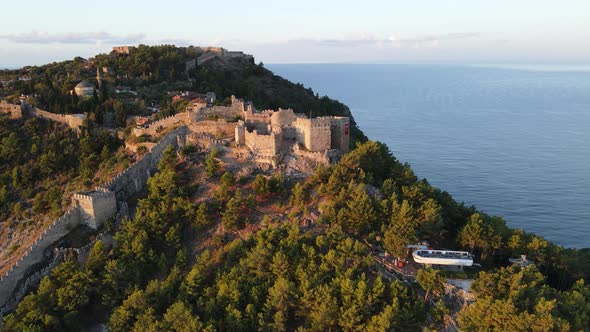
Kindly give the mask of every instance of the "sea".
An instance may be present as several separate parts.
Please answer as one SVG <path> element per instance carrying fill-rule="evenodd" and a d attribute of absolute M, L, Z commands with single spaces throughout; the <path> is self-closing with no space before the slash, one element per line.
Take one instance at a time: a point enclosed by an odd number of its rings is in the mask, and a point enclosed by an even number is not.
<path fill-rule="evenodd" d="M 452 194 L 454 198 L 492 215 L 502 216 L 509 226 L 538 234 L 560 245 L 577 248 L 590 247 L 590 66 L 522 65 L 440 65 L 406 64 L 265 64 L 276 74 L 309 87 L 322 96 L 326 95 L 347 104 L 359 126 L 370 139 L 386 143 L 398 160 L 409 163 L 419 178 L 425 178 L 433 185 Z"/>

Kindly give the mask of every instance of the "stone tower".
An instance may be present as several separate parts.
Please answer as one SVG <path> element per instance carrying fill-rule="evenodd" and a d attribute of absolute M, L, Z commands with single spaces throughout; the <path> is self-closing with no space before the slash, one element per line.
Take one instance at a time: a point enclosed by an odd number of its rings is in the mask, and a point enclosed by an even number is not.
<path fill-rule="evenodd" d="M 80 207 L 81 216 L 83 222 L 92 228 L 97 229 L 107 220 L 115 216 L 117 212 L 117 205 L 115 192 L 104 189 L 97 188 L 97 190 L 81 193 L 74 194 L 73 199 L 74 204 Z"/>

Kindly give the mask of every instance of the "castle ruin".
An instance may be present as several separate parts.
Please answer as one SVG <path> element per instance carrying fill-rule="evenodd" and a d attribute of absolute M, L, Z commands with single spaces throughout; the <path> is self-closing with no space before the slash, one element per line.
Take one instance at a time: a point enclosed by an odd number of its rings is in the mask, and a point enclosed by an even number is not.
<path fill-rule="evenodd" d="M 247 149 L 258 163 L 266 164 L 276 167 L 286 155 L 297 155 L 303 158 L 310 158 L 317 162 L 326 164 L 349 150 L 350 138 L 350 122 L 348 117 L 334 116 L 327 116 L 311 118 L 301 114 L 296 114 L 292 109 L 266 110 L 259 111 L 254 109 L 253 103 L 231 96 L 231 104 L 227 106 L 209 106 L 201 102 L 195 102 L 188 106 L 184 112 L 156 121 L 145 127 L 135 128 L 133 132 L 137 136 L 145 135 L 158 136 L 160 132 L 179 126 L 185 125 L 194 138 L 186 143 L 197 142 L 200 147 L 209 146 L 211 141 L 225 139 L 235 147 Z"/>
<path fill-rule="evenodd" d="M 273 164 L 279 161 L 283 155 L 295 151 L 318 152 L 333 156 L 349 151 L 349 117 L 329 116 L 310 118 L 303 115 L 294 113 L 293 109 L 280 109 L 276 111 L 268 110 L 257 113 L 250 104 L 244 107 L 243 120 L 238 121 L 234 132 L 236 146 L 247 146 L 254 155 L 266 160 L 273 160 Z"/>

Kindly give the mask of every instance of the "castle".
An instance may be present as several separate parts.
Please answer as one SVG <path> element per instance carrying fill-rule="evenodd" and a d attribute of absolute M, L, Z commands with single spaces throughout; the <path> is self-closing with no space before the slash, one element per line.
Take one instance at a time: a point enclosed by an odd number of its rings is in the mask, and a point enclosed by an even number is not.
<path fill-rule="evenodd" d="M 254 61 L 254 57 L 252 55 L 239 51 L 229 51 L 223 48 L 219 47 L 195 47 L 197 51 L 202 53 L 196 60 L 196 65 L 201 65 L 205 63 L 216 59 L 224 63 L 231 59 L 242 59 Z"/>
<path fill-rule="evenodd" d="M 246 146 L 256 155 L 268 160 L 275 166 L 282 155 L 294 151 L 320 152 L 324 153 L 333 152 L 347 152 L 349 148 L 349 117 L 343 117 L 329 116 L 313 118 L 308 118 L 303 115 L 297 114 L 291 109 L 281 109 L 274 111 L 255 112 L 250 104 L 244 112 L 244 119 L 239 121 L 235 129 L 235 141 L 238 146 Z"/>
<path fill-rule="evenodd" d="M 137 136 L 146 135 L 156 136 L 165 129 L 182 125 L 186 125 L 194 137 L 217 139 L 226 139 L 237 148 L 245 148 L 252 154 L 257 163 L 267 164 L 276 167 L 286 155 L 296 155 L 306 158 L 312 158 L 318 162 L 326 164 L 343 153 L 349 150 L 350 121 L 348 117 L 330 116 L 311 118 L 296 113 L 291 109 L 268 110 L 260 111 L 255 110 L 252 103 L 232 96 L 230 106 L 208 106 L 202 102 L 195 102 L 188 106 L 185 112 L 159 120 L 146 127 L 135 128 L 133 133 Z"/>

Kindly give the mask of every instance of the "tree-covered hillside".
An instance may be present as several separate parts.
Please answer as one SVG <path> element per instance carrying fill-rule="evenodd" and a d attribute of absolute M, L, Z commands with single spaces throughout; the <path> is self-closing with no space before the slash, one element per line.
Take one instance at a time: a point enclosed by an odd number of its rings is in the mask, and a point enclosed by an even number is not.
<path fill-rule="evenodd" d="M 116 243 L 110 254 L 101 241 L 97 243 L 82 267 L 72 260 L 61 265 L 42 281 L 38 291 L 24 299 L 15 313 L 5 319 L 5 331 L 43 330 L 48 331 L 78 330 L 103 320 L 111 331 L 273 330 L 324 331 L 332 330 L 401 331 L 441 328 L 451 308 L 444 296 L 442 272 L 428 269 L 418 272 L 417 283 L 409 284 L 385 279 L 375 268 L 367 242 L 396 253 L 398 246 L 425 240 L 433 243 L 469 247 L 472 243 L 463 239 L 468 234 L 475 242 L 474 250 L 488 272 L 480 272 L 474 283 L 476 302 L 460 311 L 458 321 L 462 330 L 575 331 L 587 329 L 590 312 L 590 291 L 582 278 L 572 286 L 568 281 L 588 274 L 565 262 L 566 252 L 538 237 L 507 228 L 501 221 L 457 204 L 446 194 L 415 178 L 410 168 L 396 161 L 385 146 L 373 141 L 359 146 L 330 168 L 319 168 L 313 176 L 302 182 L 255 176 L 237 178 L 230 172 L 221 173 L 224 166 L 217 153 L 202 154 L 184 148 L 182 162 L 169 147 L 159 166 L 159 173 L 149 180 L 149 194 L 140 201 L 136 219 L 123 222 L 116 234 Z M 499 267 L 507 264 L 502 257 L 526 251 L 538 264 L 523 269 Z M 318 212 L 320 217 L 304 227 L 301 222 Z M 381 188 L 382 198 L 368 193 L 369 187 Z M 486 229 L 484 233 L 471 232 L 473 222 Z M 499 241 L 492 245 L 483 245 L 489 237 Z M 554 273 L 566 278 L 549 280 Z M 380 242 L 376 234 L 385 234 Z"/>
<path fill-rule="evenodd" d="M 105 327 L 112 331 L 399 331 L 441 330 L 454 319 L 462 331 L 590 331 L 590 256 L 587 250 L 564 249 L 534 234 L 507 227 L 503 219 L 460 204 L 447 193 L 416 177 L 409 165 L 400 163 L 384 144 L 366 140 L 360 129 L 354 127 L 354 148 L 333 165 L 317 168 L 309 178 L 246 168 L 218 149 L 204 152 L 189 144 L 178 151 L 168 147 L 135 210 L 135 218 L 108 227 L 115 241 L 97 241 L 87 257 L 70 257 L 42 280 L 37 290 L 25 297 L 15 311 L 4 317 L 4 331 L 77 331 Z M 117 125 L 124 125 L 128 115 L 141 114 L 149 101 L 159 102 L 165 115 L 180 111 L 185 104 L 172 104 L 169 92 L 179 89 L 215 92 L 222 103 L 232 94 L 253 102 L 257 108 L 293 107 L 296 111 L 318 115 L 350 115 L 347 106 L 272 74 L 262 66 L 240 60 L 198 67 L 185 73 L 184 62 L 198 55 L 194 48 L 138 46 L 129 55 L 103 54 L 89 61 L 82 59 L 24 69 L 20 72 L 1 72 L 0 76 L 30 75 L 31 81 L 14 81 L 1 89 L 10 100 L 27 93 L 31 102 L 56 113 L 86 111 L 89 119 L 79 140 L 63 128 L 34 119 L 18 122 L 1 119 L 0 136 L 0 198 L 4 191 L 4 216 L 8 216 L 20 200 L 34 209 L 37 195 L 47 210 L 58 202 L 54 187 L 73 180 L 91 186 L 103 168 L 127 159 L 120 149 L 115 158 L 116 140 L 95 130 L 106 114 L 114 111 Z M 385 251 L 399 258 L 407 257 L 407 245 L 424 243 L 437 248 L 461 249 L 472 252 L 481 269 L 458 271 L 419 269 L 414 283 L 397 280 L 374 262 L 375 254 Z M 446 277 L 473 278 L 474 303 L 461 308 L 444 290 Z M 97 68 L 108 67 L 101 92 L 86 100 L 78 100 L 67 92 L 80 80 L 92 81 Z M 508 258 L 525 255 L 535 264 L 525 267 L 509 266 Z M 116 85 L 130 86 L 137 96 L 114 94 Z"/>

